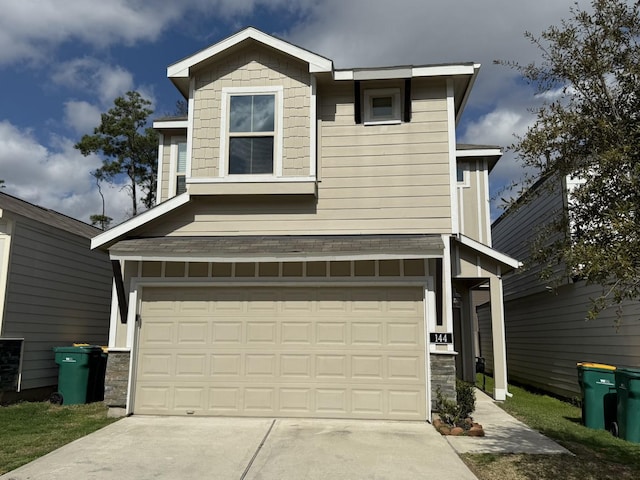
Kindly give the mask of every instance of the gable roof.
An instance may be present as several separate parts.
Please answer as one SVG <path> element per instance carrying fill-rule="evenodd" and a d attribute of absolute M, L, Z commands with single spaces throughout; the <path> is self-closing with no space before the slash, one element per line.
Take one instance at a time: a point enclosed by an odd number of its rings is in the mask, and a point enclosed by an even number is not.
<path fill-rule="evenodd" d="M 247 41 L 255 41 L 288 55 L 308 64 L 309 73 L 330 73 L 336 81 L 348 81 L 394 79 L 421 77 L 447 77 L 453 79 L 453 87 L 456 93 L 454 101 L 458 120 L 463 110 L 480 68 L 480 64 L 472 62 L 449 64 L 415 65 L 375 67 L 336 70 L 333 65 L 333 61 L 327 58 L 263 32 L 253 27 L 248 27 L 198 52 L 172 64 L 167 69 L 167 75 L 186 99 L 189 95 L 189 82 L 193 69 L 204 64 L 209 61 L 215 56 L 231 49 Z"/>
<path fill-rule="evenodd" d="M 4 217 L 5 211 L 28 218 L 40 223 L 89 239 L 102 231 L 90 225 L 55 211 L 41 207 L 5 193 L 0 192 L 0 218 Z"/>
<path fill-rule="evenodd" d="M 333 61 L 273 36 L 264 33 L 252 27 L 248 27 L 198 52 L 170 65 L 167 69 L 167 75 L 186 98 L 188 96 L 189 80 L 193 68 L 199 66 L 213 57 L 247 40 L 253 40 L 287 54 L 308 64 L 310 73 L 333 72 Z"/>

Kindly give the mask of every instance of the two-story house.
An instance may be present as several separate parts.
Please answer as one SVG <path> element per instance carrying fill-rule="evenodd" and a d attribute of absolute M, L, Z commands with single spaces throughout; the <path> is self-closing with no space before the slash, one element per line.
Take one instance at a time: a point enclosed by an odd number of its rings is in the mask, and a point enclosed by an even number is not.
<path fill-rule="evenodd" d="M 92 247 L 108 250 L 116 268 L 110 340 L 107 402 L 129 413 L 399 419 L 430 419 L 430 404 L 437 386 L 452 394 L 455 375 L 474 379 L 473 329 L 468 299 L 470 290 L 482 284 L 490 285 L 495 350 L 503 360 L 496 374 L 496 399 L 504 399 L 506 392 L 501 275 L 519 265 L 515 260 L 490 248 L 487 174 L 502 153 L 496 147 L 456 146 L 456 127 L 479 69 L 474 63 L 337 70 L 331 60 L 251 28 L 246 29 L 168 67 L 168 76 L 188 102 L 188 116 L 155 121 L 154 127 L 160 132 L 158 206 L 94 238 Z"/>

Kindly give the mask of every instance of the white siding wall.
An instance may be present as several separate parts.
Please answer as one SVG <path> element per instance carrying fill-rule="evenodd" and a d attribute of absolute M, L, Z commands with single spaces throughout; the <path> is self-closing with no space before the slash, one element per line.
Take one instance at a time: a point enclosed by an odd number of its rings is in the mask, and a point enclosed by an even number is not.
<path fill-rule="evenodd" d="M 9 337 L 25 338 L 22 389 L 42 387 L 57 384 L 58 368 L 54 361 L 53 347 L 69 345 L 74 342 L 86 342 L 106 346 L 108 336 L 111 284 L 111 271 L 108 255 L 99 251 L 89 251 L 89 240 L 46 226 L 25 219 L 17 222 L 12 238 L 8 285 L 2 336 Z"/>

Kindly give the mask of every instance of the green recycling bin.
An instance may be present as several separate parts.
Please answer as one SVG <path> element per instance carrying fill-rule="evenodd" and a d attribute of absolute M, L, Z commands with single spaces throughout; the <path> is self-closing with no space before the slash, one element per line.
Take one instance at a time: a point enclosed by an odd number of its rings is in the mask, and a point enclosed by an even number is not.
<path fill-rule="evenodd" d="M 96 383 L 100 366 L 101 357 L 103 352 L 100 346 L 82 346 L 54 347 L 55 361 L 59 366 L 58 389 L 51 397 L 50 402 L 67 405 L 88 403 L 95 400 Z"/>
<path fill-rule="evenodd" d="M 617 390 L 617 433 L 619 437 L 631 442 L 640 443 L 640 369 L 624 368 L 618 368 L 615 373 L 615 378 Z"/>
<path fill-rule="evenodd" d="M 577 364 L 578 372 L 578 379 L 582 394 L 582 416 L 583 424 L 587 427 L 595 429 L 603 429 L 610 430 L 613 424 L 616 420 L 616 406 L 617 400 L 615 375 L 616 367 L 610 365 L 595 363 L 582 362 Z"/>

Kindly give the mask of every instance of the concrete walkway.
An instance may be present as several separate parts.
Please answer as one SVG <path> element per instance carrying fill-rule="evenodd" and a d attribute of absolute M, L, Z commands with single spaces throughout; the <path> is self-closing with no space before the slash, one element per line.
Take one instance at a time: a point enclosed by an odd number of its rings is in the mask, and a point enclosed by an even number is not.
<path fill-rule="evenodd" d="M 572 454 L 568 450 L 509 415 L 494 403 L 493 399 L 480 390 L 476 388 L 476 410 L 473 415 L 474 420 L 483 426 L 485 433 L 485 437 L 457 437 L 449 436 L 445 437 L 450 445 L 459 453 L 516 453 L 539 454 Z"/>

